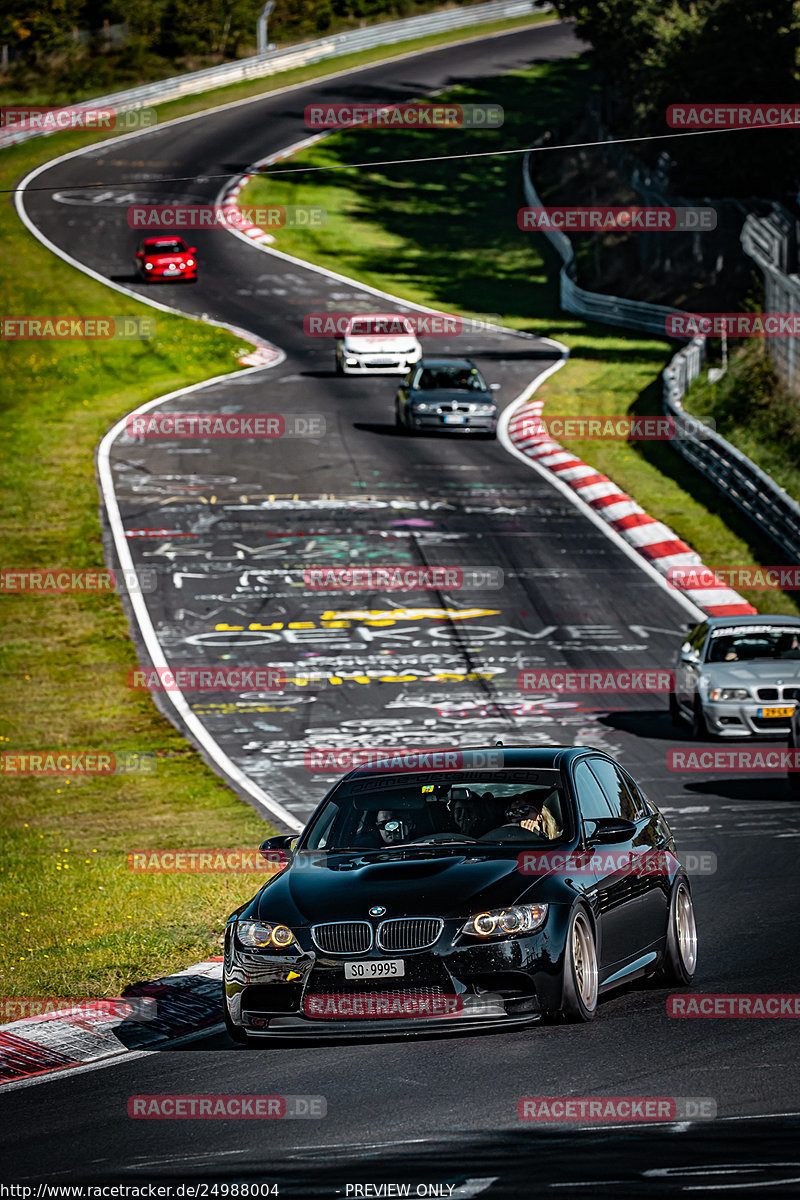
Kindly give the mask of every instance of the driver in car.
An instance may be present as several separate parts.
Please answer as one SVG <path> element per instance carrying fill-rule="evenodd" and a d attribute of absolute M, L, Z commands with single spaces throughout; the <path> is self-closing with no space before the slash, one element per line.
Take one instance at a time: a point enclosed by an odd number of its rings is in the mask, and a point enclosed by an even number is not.
<path fill-rule="evenodd" d="M 453 803 L 452 812 L 454 822 L 458 831 L 468 837 L 477 838 L 486 828 L 485 809 L 481 799 L 471 794 L 468 798 L 458 799 Z"/>
<path fill-rule="evenodd" d="M 554 816 L 544 803 L 545 798 L 541 791 L 531 790 L 515 797 L 506 810 L 506 816 L 509 822 L 518 823 L 520 827 L 551 840 L 560 837 L 560 831 Z"/>

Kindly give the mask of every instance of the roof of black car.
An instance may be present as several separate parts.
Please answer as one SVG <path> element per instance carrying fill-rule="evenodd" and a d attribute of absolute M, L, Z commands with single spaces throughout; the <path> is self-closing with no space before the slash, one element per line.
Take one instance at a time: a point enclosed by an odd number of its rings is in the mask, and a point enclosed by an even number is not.
<path fill-rule="evenodd" d="M 444 366 L 475 369 L 476 365 L 472 360 L 465 358 L 446 357 L 446 356 L 431 357 L 425 356 L 416 363 L 417 368 L 421 368 L 433 366 Z"/>
<path fill-rule="evenodd" d="M 800 617 L 777 614 L 757 614 L 741 616 L 715 617 L 709 618 L 708 623 L 716 628 L 730 626 L 743 626 L 752 624 L 757 626 L 773 624 L 784 626 L 788 624 L 800 626 Z"/>
<path fill-rule="evenodd" d="M 503 759 L 502 766 L 495 766 L 490 763 L 480 769 L 493 770 L 529 768 L 534 769 L 559 769 L 577 756 L 595 748 L 584 746 L 551 746 L 539 747 L 517 746 L 488 746 L 430 748 L 431 755 L 446 750 L 467 755 L 502 751 Z M 379 763 L 373 762 L 354 768 L 346 777 L 351 779 L 366 775 L 373 777 L 379 772 Z M 394 775 L 398 771 L 389 764 L 408 756 L 399 751 L 396 755 L 386 754 L 386 775 Z M 473 764 L 467 763 L 462 767 L 437 767 L 449 774 L 457 774 L 460 770 L 472 771 L 478 768 Z M 419 772 L 424 773 L 429 769 L 420 765 Z M 421 750 L 413 752 L 414 756 L 425 752 Z"/>

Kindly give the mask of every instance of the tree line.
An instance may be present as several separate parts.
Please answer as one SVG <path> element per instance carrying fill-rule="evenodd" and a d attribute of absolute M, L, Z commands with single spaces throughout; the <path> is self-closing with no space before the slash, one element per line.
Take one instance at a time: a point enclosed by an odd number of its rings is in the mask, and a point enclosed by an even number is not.
<path fill-rule="evenodd" d="M 728 103 L 800 104 L 800 3 L 789 0 L 569 0 L 553 0 L 559 15 L 576 20 L 576 32 L 591 45 L 591 53 L 600 79 L 604 123 L 617 136 L 654 136 L 672 132 L 665 119 L 669 105 Z M 672 181 L 688 195 L 767 196 L 787 202 L 794 201 L 800 181 L 800 128 L 707 134 L 646 144 L 634 149 L 651 162 L 664 150 L 673 160 Z"/>

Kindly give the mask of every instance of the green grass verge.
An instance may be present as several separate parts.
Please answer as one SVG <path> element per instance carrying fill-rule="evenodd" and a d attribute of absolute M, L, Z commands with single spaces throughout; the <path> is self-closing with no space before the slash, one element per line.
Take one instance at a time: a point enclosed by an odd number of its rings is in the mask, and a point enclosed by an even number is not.
<path fill-rule="evenodd" d="M 157 710 L 149 697 L 128 690 L 126 672 L 137 663 L 122 608 L 113 595 L 7 596 L 2 597 L 0 745 L 7 752 L 67 749 L 156 753 L 155 775 L 73 779 L 0 776 L 0 904 L 4 911 L 0 964 L 4 995 L 113 995 L 128 983 L 172 971 L 214 951 L 226 913 L 255 889 L 252 876 L 138 874 L 127 869 L 130 849 L 170 847 L 253 847 L 271 830 L 217 778 Z M 93 454 L 102 434 L 118 417 L 149 398 L 235 368 L 244 343 L 228 332 L 156 312 L 156 337 L 145 342 L 0 342 L 3 372 L 1 498 L 4 567 L 61 566 L 96 568 L 103 565 Z M 0 255 L 15 267 L 0 282 L 3 314 L 153 315 L 153 310 L 104 288 L 53 256 L 24 229 L 7 198 L 0 206 Z M 4 153 L 0 186 L 11 187 L 24 172 L 53 153 L 51 146 L 40 140 Z"/>
<path fill-rule="evenodd" d="M 571 348 L 570 362 L 542 385 L 540 391 L 550 415 L 617 415 L 629 413 L 661 415 L 659 375 L 676 348 L 672 342 L 582 322 L 559 311 L 557 279 L 560 261 L 541 236 L 518 232 L 516 215 L 522 201 L 520 156 L 413 163 L 414 158 L 428 154 L 458 154 L 524 146 L 535 136 L 580 112 L 593 81 L 585 60 L 545 64 L 446 94 L 465 103 L 502 103 L 507 119 L 499 131 L 449 130 L 432 143 L 423 132 L 364 129 L 338 132 L 296 156 L 291 166 L 326 166 L 397 159 L 399 164 L 333 171 L 323 174 L 265 176 L 252 180 L 239 196 L 241 205 L 322 204 L 327 210 L 327 225 L 314 229 L 285 229 L 277 232 L 276 248 L 417 302 L 460 313 L 499 313 L 508 327 L 556 337 Z M 711 565 L 772 564 L 777 551 L 744 517 L 667 444 L 564 440 L 574 452 L 611 477 L 657 519 L 665 521 Z M 753 592 L 746 597 L 760 609 L 793 614 L 800 612 L 790 594 Z"/>

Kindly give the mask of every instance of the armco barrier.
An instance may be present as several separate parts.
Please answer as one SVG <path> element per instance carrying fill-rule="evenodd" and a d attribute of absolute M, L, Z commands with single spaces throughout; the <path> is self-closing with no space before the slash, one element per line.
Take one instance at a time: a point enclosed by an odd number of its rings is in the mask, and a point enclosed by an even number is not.
<path fill-rule="evenodd" d="M 678 451 L 778 544 L 790 562 L 800 562 L 800 505 L 776 484 L 774 480 L 722 436 L 710 431 L 701 439 L 690 437 L 673 443 Z M 663 373 L 663 401 L 665 413 L 675 417 L 684 413 L 682 400 L 689 382 L 698 375 L 705 352 L 705 339 L 698 337 L 676 354 Z"/>
<path fill-rule="evenodd" d="M 689 434 L 673 442 L 676 450 L 771 537 L 791 562 L 800 561 L 800 506 L 769 476 L 724 438 L 708 428 L 700 439 Z M 559 230 L 542 230 L 563 261 L 560 276 L 560 304 L 565 311 L 589 320 L 664 335 L 667 317 L 682 310 L 589 291 L 575 283 L 576 258 L 569 238 Z M 699 374 L 705 360 L 706 338 L 697 336 L 676 353 L 662 374 L 664 410 L 668 416 L 676 417 L 684 415 L 683 398 L 689 385 Z M 523 188 L 526 205 L 539 208 L 543 204 L 531 180 L 531 154 L 523 157 Z"/>
<path fill-rule="evenodd" d="M 668 316 L 682 311 L 666 306 L 658 305 L 592 292 L 580 287 L 575 280 L 577 271 L 575 254 L 569 238 L 560 230 L 542 230 L 561 258 L 563 264 L 560 273 L 560 304 L 564 310 L 585 319 L 607 324 L 620 325 L 647 332 L 664 335 Z M 543 202 L 536 191 L 531 179 L 531 154 L 526 154 L 523 158 L 523 187 L 526 205 L 530 207 L 543 207 Z"/>
<path fill-rule="evenodd" d="M 284 51 L 278 50 L 265 55 L 247 58 L 92 99 L 69 107 L 73 109 L 97 107 L 128 111 L 242 82 L 260 78 L 327 59 L 473 25 L 550 11 L 553 5 L 532 0 L 493 0 L 488 3 L 380 24 L 301 44 Z M 41 136 L 50 136 L 38 130 L 25 130 L 15 133 L 0 130 L 0 148 Z"/>

